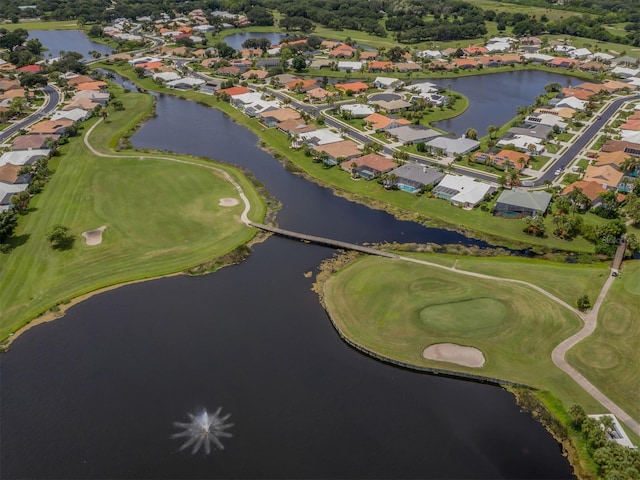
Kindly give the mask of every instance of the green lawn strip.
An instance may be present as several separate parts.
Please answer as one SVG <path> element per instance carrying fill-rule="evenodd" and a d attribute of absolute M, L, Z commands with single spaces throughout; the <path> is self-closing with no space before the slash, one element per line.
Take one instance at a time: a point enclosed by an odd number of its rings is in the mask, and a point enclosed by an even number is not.
<path fill-rule="evenodd" d="M 61 21 L 38 21 L 14 23 L 10 23 L 2 24 L 1 27 L 8 30 L 14 30 L 18 28 L 22 28 L 26 30 L 79 30 L 79 26 L 75 20 L 65 20 Z"/>
<path fill-rule="evenodd" d="M 252 239 L 256 231 L 237 221 L 245 205 L 223 208 L 217 204 L 224 196 L 239 199 L 237 191 L 219 172 L 203 168 L 204 161 L 190 165 L 161 160 L 137 160 L 138 152 L 131 152 L 132 158 L 97 158 L 88 151 L 80 137 L 71 142 L 55 167 L 56 171 L 42 193 L 32 199 L 32 212 L 21 218 L 14 242 L 15 249 L 3 258 L 0 268 L 0 277 L 7 279 L 0 291 L 0 338 L 5 338 L 37 316 L 59 303 L 106 286 L 183 271 L 219 257 Z M 108 124 L 100 125 L 90 140 L 98 150 L 107 151 L 105 142 L 119 131 L 130 127 L 143 116 L 132 110 L 142 97 L 151 102 L 148 95 L 128 94 L 120 97 L 125 107 L 125 111 L 112 113 Z M 57 222 L 69 226 L 76 239 L 74 247 L 66 251 L 54 251 L 44 237 L 46 233 Z M 210 163 L 232 175 L 241 185 L 254 207 L 250 217 L 259 221 L 264 214 L 264 205 L 249 182 L 233 168 Z M 87 246 L 79 233 L 107 224 L 101 246 Z"/>
<path fill-rule="evenodd" d="M 501 277 L 525 281 L 534 284 L 555 295 L 569 304 L 574 306 L 578 297 L 587 294 L 593 303 L 609 275 L 609 263 L 587 264 L 571 264 L 555 262 L 546 260 L 517 257 L 476 257 L 463 255 L 437 254 L 427 254 L 428 258 L 422 256 L 426 254 L 415 254 L 416 258 L 421 258 L 450 267 L 455 264 L 457 269 Z M 414 254 L 402 254 L 408 256 L 414 256 Z"/>
<path fill-rule="evenodd" d="M 640 404 L 639 400 L 640 384 L 640 324 L 639 320 L 640 304 L 640 261 L 625 261 L 622 276 L 614 282 L 599 312 L 598 325 L 593 334 L 568 352 L 567 358 L 581 373 L 629 414 L 640 420 Z"/>
<path fill-rule="evenodd" d="M 599 404 L 551 362 L 551 352 L 555 346 L 581 328 L 581 319 L 529 287 L 497 281 L 489 281 L 442 270 L 438 268 L 379 258 L 367 257 L 351 264 L 330 278 L 325 285 L 325 304 L 338 329 L 352 341 L 378 354 L 413 365 L 445 369 L 513 381 L 554 392 L 565 404 L 580 403 L 587 409 L 596 409 Z M 477 348 L 483 352 L 486 362 L 482 368 L 463 367 L 452 363 L 427 360 L 421 354 L 427 345 L 448 342 Z"/>
<path fill-rule="evenodd" d="M 218 101 L 215 97 L 198 93 L 194 91 L 180 92 L 160 87 L 149 79 L 140 81 L 130 67 L 122 65 L 98 64 L 99 67 L 109 68 L 139 84 L 146 89 L 171 94 L 196 101 L 222 110 L 237 122 L 251 129 L 276 154 L 291 161 L 300 169 L 319 182 L 335 188 L 339 194 L 351 197 L 378 209 L 392 209 L 400 218 L 424 222 L 430 225 L 473 232 L 497 244 L 521 247 L 534 246 L 546 251 L 555 249 L 589 253 L 593 253 L 595 247 L 581 237 L 569 242 L 550 235 L 544 239 L 523 234 L 524 223 L 520 220 L 495 217 L 486 212 L 476 209 L 469 211 L 456 207 L 443 200 L 415 195 L 400 191 L 388 191 L 381 187 L 376 181 L 352 180 L 349 174 L 338 168 L 324 168 L 322 164 L 314 163 L 301 152 L 292 150 L 286 135 L 274 128 L 267 129 L 254 118 L 250 118 L 226 102 Z M 548 231 L 553 231 L 551 216 L 546 216 Z"/>

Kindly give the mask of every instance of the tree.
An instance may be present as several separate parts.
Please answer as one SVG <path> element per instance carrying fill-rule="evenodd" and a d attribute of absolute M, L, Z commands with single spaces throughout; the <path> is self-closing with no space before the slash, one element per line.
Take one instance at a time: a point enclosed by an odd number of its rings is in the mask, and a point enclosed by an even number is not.
<path fill-rule="evenodd" d="M 55 224 L 49 231 L 46 235 L 47 240 L 49 241 L 54 249 L 64 250 L 68 249 L 72 247 L 75 240 L 75 238 L 71 233 L 69 227 L 61 224 Z"/>
<path fill-rule="evenodd" d="M 300 55 L 298 55 L 292 59 L 292 66 L 296 72 L 302 72 L 306 67 L 307 66 L 306 61 L 304 57 Z"/>
<path fill-rule="evenodd" d="M 587 417 L 585 412 L 582 406 L 577 404 L 573 404 L 569 409 L 569 413 L 571 417 L 572 423 L 577 429 L 581 429 L 582 425 L 584 421 Z"/>
<path fill-rule="evenodd" d="M 487 128 L 488 134 L 489 132 L 490 139 L 493 139 L 496 132 L 497 133 L 499 131 L 499 127 L 498 127 L 494 125 L 489 125 Z"/>
<path fill-rule="evenodd" d="M 523 230 L 526 234 L 534 235 L 540 237 L 544 237 L 546 232 L 546 226 L 544 222 L 544 218 L 541 216 L 534 217 L 528 217 L 524 220 L 526 224 Z"/>
<path fill-rule="evenodd" d="M 635 226 L 640 225 L 640 197 L 633 191 L 628 194 L 625 206 L 625 211 L 628 217 L 633 223 Z"/>
<path fill-rule="evenodd" d="M 589 297 L 585 294 L 586 295 L 583 295 L 577 299 L 576 304 L 577 308 L 581 311 L 585 311 L 589 309 L 591 305 Z"/>
<path fill-rule="evenodd" d="M 10 210 L 0 213 L 0 244 L 4 244 L 13 234 L 18 223 L 17 214 L 13 211 Z"/>
<path fill-rule="evenodd" d="M 18 213 L 23 214 L 27 212 L 27 210 L 30 198 L 30 195 L 28 191 L 25 190 L 17 193 L 11 197 L 10 201 L 14 208 Z"/>
<path fill-rule="evenodd" d="M 477 139 L 477 132 L 476 130 L 472 128 L 468 128 L 465 134 L 466 137 L 470 139 Z"/>
<path fill-rule="evenodd" d="M 101 37 L 103 35 L 103 31 L 99 24 L 93 24 L 92 26 L 87 33 L 88 36 L 93 38 L 97 37 Z"/>

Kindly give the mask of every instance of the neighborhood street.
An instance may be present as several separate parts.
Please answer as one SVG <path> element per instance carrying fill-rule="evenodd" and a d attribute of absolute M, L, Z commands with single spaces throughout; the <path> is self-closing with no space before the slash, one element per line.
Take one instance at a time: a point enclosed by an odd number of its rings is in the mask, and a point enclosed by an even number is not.
<path fill-rule="evenodd" d="M 0 132 L 0 144 L 4 143 L 11 137 L 21 130 L 40 120 L 51 112 L 56 109 L 61 100 L 59 92 L 54 88 L 48 85 L 43 89 L 46 95 L 45 102 L 42 107 L 35 112 Z"/>

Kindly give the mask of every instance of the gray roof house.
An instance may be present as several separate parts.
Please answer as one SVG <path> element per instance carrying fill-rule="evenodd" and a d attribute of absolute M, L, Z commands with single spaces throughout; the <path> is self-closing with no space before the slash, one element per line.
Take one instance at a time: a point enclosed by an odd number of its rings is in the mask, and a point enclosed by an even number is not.
<path fill-rule="evenodd" d="M 0 182 L 0 213 L 9 210 L 12 206 L 11 197 L 16 194 L 27 189 L 29 184 L 8 184 Z"/>
<path fill-rule="evenodd" d="M 404 144 L 426 142 L 434 138 L 443 135 L 440 132 L 423 126 L 411 126 L 407 125 L 396 128 L 390 133 L 394 136 L 397 137 L 398 141 Z"/>
<path fill-rule="evenodd" d="M 493 211 L 494 215 L 510 218 L 520 218 L 528 216 L 533 217 L 544 214 L 549 206 L 552 196 L 550 193 L 543 191 L 530 191 L 516 188 L 516 189 L 503 191 L 497 201 Z"/>
<path fill-rule="evenodd" d="M 479 148 L 481 142 L 465 137 L 461 137 L 456 139 L 447 137 L 438 137 L 426 143 L 426 146 L 434 150 L 440 150 L 444 154 L 448 156 L 453 156 L 457 154 L 464 155 Z"/>
<path fill-rule="evenodd" d="M 543 140 L 545 140 L 547 137 L 553 130 L 552 126 L 542 125 L 525 125 L 523 126 L 510 128 L 507 133 L 512 135 L 510 136 L 521 135 L 525 135 Z"/>
<path fill-rule="evenodd" d="M 394 183 L 402 190 L 414 193 L 428 185 L 435 185 L 440 182 L 445 175 L 436 169 L 417 164 L 407 163 L 389 172 L 397 177 Z"/>

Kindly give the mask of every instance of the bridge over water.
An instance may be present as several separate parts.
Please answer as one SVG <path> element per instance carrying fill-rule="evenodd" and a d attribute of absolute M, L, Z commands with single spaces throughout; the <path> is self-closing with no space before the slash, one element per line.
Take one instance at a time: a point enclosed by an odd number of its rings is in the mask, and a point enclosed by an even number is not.
<path fill-rule="evenodd" d="M 381 250 L 356 244 L 335 240 L 323 237 L 304 234 L 264 224 L 253 222 L 247 222 L 250 226 L 288 238 L 310 243 L 342 249 L 356 251 L 368 254 L 391 258 L 399 258 L 398 255 Z"/>

